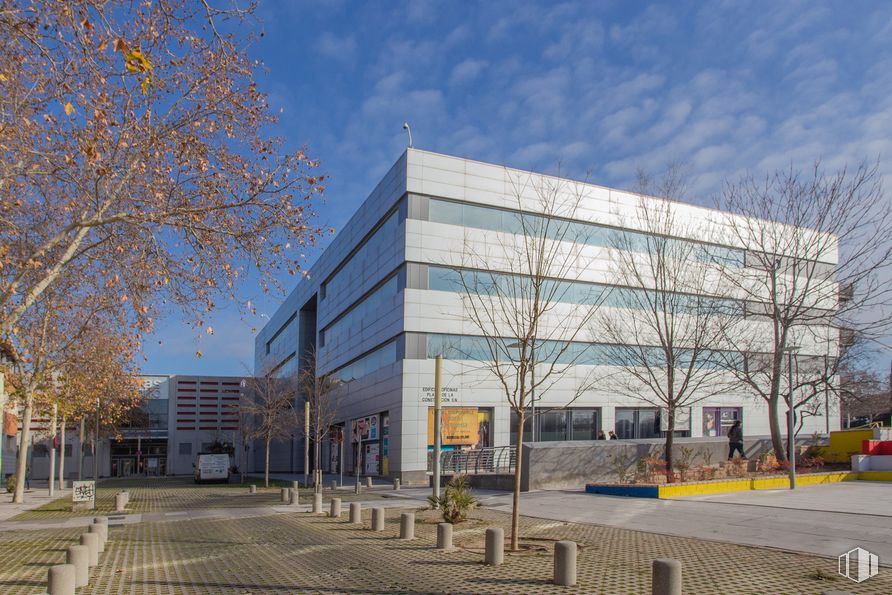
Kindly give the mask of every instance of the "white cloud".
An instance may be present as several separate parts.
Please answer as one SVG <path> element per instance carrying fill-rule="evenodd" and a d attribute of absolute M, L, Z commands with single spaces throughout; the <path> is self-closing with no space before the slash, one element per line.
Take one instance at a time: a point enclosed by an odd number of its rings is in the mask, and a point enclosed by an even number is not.
<path fill-rule="evenodd" d="M 354 60 L 357 47 L 355 39 L 352 35 L 341 36 L 325 31 L 318 39 L 315 46 L 317 51 L 322 55 L 328 58 L 348 63 Z"/>
<path fill-rule="evenodd" d="M 484 60 L 470 58 L 455 65 L 452 70 L 449 79 L 450 84 L 457 85 L 468 82 L 476 78 L 486 67 L 488 63 Z"/>

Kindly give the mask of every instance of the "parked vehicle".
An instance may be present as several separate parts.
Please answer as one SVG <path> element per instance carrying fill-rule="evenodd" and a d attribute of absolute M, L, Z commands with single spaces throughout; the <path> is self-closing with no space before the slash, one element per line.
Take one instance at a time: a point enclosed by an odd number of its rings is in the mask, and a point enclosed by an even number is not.
<path fill-rule="evenodd" d="M 197 454 L 197 461 L 194 465 L 194 477 L 195 483 L 212 482 L 220 482 L 224 483 L 229 481 L 230 471 L 230 455 L 226 454 L 204 453 Z"/>

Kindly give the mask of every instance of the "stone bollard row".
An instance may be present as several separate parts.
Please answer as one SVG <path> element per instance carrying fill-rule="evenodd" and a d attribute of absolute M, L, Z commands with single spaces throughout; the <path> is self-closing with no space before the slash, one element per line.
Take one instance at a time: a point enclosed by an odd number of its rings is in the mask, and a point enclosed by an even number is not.
<path fill-rule="evenodd" d="M 400 479 L 398 478 L 394 478 L 393 481 L 393 487 L 394 491 L 399 491 L 400 489 Z"/>
<path fill-rule="evenodd" d="M 400 539 L 405 540 L 410 540 L 414 539 L 414 533 L 415 517 L 414 513 L 408 512 L 410 513 L 401 513 L 400 524 Z"/>
<path fill-rule="evenodd" d="M 84 545 L 75 545 L 69 547 L 66 552 L 66 563 L 75 567 L 75 585 L 77 588 L 87 586 L 89 580 L 89 548 Z"/>
<path fill-rule="evenodd" d="M 680 561 L 672 559 L 655 559 L 652 564 L 652 595 L 682 595 L 682 565 Z"/>
<path fill-rule="evenodd" d="M 291 505 L 296 506 L 300 504 L 299 489 L 292 489 L 291 491 L 290 498 L 291 496 L 290 503 Z"/>
<path fill-rule="evenodd" d="M 371 531 L 384 531 L 385 513 L 385 509 L 380 507 L 372 508 L 372 520 Z"/>
<path fill-rule="evenodd" d="M 560 586 L 575 586 L 577 579 L 577 544 L 572 541 L 560 541 L 555 544 L 553 578 L 554 584 Z"/>
<path fill-rule="evenodd" d="M 76 570 L 74 565 L 70 564 L 62 564 L 50 567 L 48 571 L 47 590 L 48 595 L 75 595 L 76 583 Z"/>
<path fill-rule="evenodd" d="M 349 522 L 352 524 L 361 524 L 362 520 L 361 511 L 361 503 L 355 502 L 350 503 Z"/>
<path fill-rule="evenodd" d="M 337 490 L 338 487 L 337 480 L 331 480 L 330 487 L 331 490 L 333 491 Z"/>
<path fill-rule="evenodd" d="M 115 512 L 125 512 L 126 504 L 125 496 L 121 491 L 115 495 Z"/>
<path fill-rule="evenodd" d="M 297 480 L 293 480 L 292 483 L 291 487 L 292 491 L 299 490 L 300 486 L 300 482 Z"/>
<path fill-rule="evenodd" d="M 249 493 L 252 494 L 256 494 L 257 492 L 257 487 L 255 484 L 251 484 L 249 487 Z"/>
<path fill-rule="evenodd" d="M 312 510 L 313 513 L 323 513 L 323 498 L 321 493 L 314 493 L 314 498 Z"/>
<path fill-rule="evenodd" d="M 332 498 L 330 502 L 330 518 L 339 518 L 341 515 L 341 498 Z"/>
<path fill-rule="evenodd" d="M 373 487 L 373 480 L 371 476 L 367 476 L 366 481 L 366 487 L 371 488 Z"/>
<path fill-rule="evenodd" d="M 107 526 L 94 524 L 88 527 L 88 534 L 96 534 L 98 538 L 98 552 L 102 554 L 105 550 L 105 546 L 106 540 L 103 533 L 103 529 Z"/>
<path fill-rule="evenodd" d="M 361 492 L 361 486 L 359 482 L 357 482 L 354 487 L 354 493 L 356 494 L 360 494 Z"/>
<path fill-rule="evenodd" d="M 453 533 L 453 525 L 450 523 L 439 523 L 437 526 L 437 543 L 436 547 L 438 550 L 449 551 L 453 549 L 452 541 Z"/>
<path fill-rule="evenodd" d="M 280 498 L 282 503 L 290 503 L 291 499 L 291 489 L 286 487 L 282 487 L 280 491 Z"/>
<path fill-rule="evenodd" d="M 91 533 L 80 534 L 80 544 L 88 547 L 88 563 L 90 567 L 98 565 L 99 559 L 99 534 Z"/>
<path fill-rule="evenodd" d="M 123 494 L 124 502 L 125 506 L 129 504 L 129 498 L 130 496 L 129 491 L 124 490 L 124 491 L 120 492 Z"/>
<path fill-rule="evenodd" d="M 501 565 L 504 561 L 504 530 L 501 528 L 487 528 L 485 532 L 485 564 L 495 566 Z"/>

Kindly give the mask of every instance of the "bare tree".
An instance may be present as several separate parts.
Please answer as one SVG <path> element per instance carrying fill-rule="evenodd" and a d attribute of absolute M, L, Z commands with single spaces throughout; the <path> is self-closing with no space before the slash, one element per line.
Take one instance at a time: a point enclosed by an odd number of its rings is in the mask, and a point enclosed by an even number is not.
<path fill-rule="evenodd" d="M 786 458 L 781 431 L 779 406 L 803 406 L 811 394 L 838 387 L 838 358 L 856 334 L 874 338 L 889 329 L 892 291 L 892 206 L 882 190 L 878 167 L 862 164 L 853 171 L 843 170 L 827 174 L 818 162 L 811 171 L 780 170 L 761 180 L 749 175 L 725 187 L 716 205 L 722 210 L 741 217 L 722 218 L 723 231 L 732 242 L 746 248 L 743 266 L 725 266 L 724 280 L 733 285 L 744 302 L 747 320 L 726 336 L 735 351 L 745 354 L 742 366 L 736 360 L 728 367 L 745 387 L 767 403 L 772 444 L 779 458 Z M 786 381 L 791 358 L 799 369 L 792 382 Z M 789 356 L 801 346 L 803 355 Z"/>
<path fill-rule="evenodd" d="M 665 455 L 668 482 L 673 480 L 673 445 L 678 416 L 696 403 L 725 391 L 728 384 L 726 375 L 717 356 L 726 328 L 735 320 L 738 309 L 735 302 L 722 295 L 719 280 L 711 263 L 719 248 L 698 242 L 679 239 L 704 237 L 703 222 L 693 222 L 678 211 L 680 207 L 669 200 L 684 195 L 684 179 L 678 168 L 671 168 L 664 178 L 655 184 L 644 175 L 640 175 L 640 194 L 633 219 L 611 235 L 610 273 L 614 288 L 610 296 L 610 309 L 603 308 L 597 320 L 598 329 L 603 333 L 609 360 L 615 371 L 607 382 L 617 392 L 659 408 L 666 418 Z"/>
<path fill-rule="evenodd" d="M 530 408 L 560 382 L 568 397 L 563 408 L 573 402 L 595 382 L 591 373 L 579 372 L 579 366 L 590 355 L 588 334 L 591 322 L 604 296 L 601 286 L 583 282 L 598 249 L 589 245 L 596 228 L 573 220 L 585 218 L 581 211 L 586 194 L 584 184 L 508 171 L 505 176 L 512 186 L 515 210 L 502 212 L 501 216 L 512 233 L 494 234 L 468 231 L 463 250 L 450 265 L 451 278 L 462 301 L 463 318 L 477 335 L 474 346 L 443 346 L 464 360 L 478 360 L 479 366 L 497 380 L 505 399 L 516 416 L 516 461 L 512 510 L 511 549 L 518 550 L 523 432 Z"/>
<path fill-rule="evenodd" d="M 251 417 L 250 434 L 251 438 L 262 440 L 264 444 L 264 486 L 269 487 L 270 446 L 274 440 L 287 438 L 298 420 L 294 408 L 294 403 L 297 392 L 297 381 L 295 376 L 277 376 L 269 371 L 259 376 L 248 377 L 243 382 L 243 414 Z"/>
<path fill-rule="evenodd" d="M 323 439 L 328 435 L 337 417 L 340 400 L 336 388 L 338 384 L 336 380 L 327 375 L 321 377 L 316 375 L 317 365 L 317 353 L 315 347 L 311 347 L 307 351 L 303 361 L 304 366 L 298 378 L 298 383 L 301 396 L 309 403 L 309 425 L 302 421 L 301 427 L 306 437 L 314 443 L 313 467 L 314 471 L 314 488 L 317 492 L 321 490 L 322 479 L 321 460 L 321 447 Z"/>

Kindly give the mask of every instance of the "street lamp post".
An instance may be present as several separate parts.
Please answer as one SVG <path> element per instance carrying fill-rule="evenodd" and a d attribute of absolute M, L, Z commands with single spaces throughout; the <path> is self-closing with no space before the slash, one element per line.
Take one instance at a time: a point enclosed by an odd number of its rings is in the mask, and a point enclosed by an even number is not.
<path fill-rule="evenodd" d="M 795 438 L 794 434 L 795 418 L 795 406 L 793 390 L 794 383 L 793 374 L 793 354 L 799 350 L 799 346 L 791 345 L 784 349 L 788 355 L 789 394 L 788 396 L 789 404 L 787 416 L 788 426 L 788 450 L 787 457 L 789 469 L 789 487 L 792 491 L 796 487 L 795 454 Z"/>

